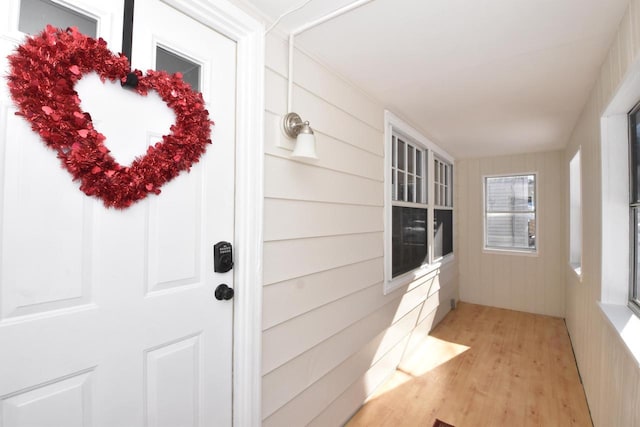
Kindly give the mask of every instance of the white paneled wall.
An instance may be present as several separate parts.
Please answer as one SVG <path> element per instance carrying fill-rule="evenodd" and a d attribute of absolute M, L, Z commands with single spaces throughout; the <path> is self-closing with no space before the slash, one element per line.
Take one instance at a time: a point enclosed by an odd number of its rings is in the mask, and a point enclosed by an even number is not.
<path fill-rule="evenodd" d="M 636 64 L 635 71 L 630 68 L 632 63 L 636 62 L 640 48 L 640 0 L 632 0 L 601 70 L 597 83 L 592 91 L 574 130 L 563 160 L 566 167 L 577 149 L 581 147 L 582 170 L 583 240 L 582 269 L 582 282 L 568 265 L 563 266 L 566 279 L 566 319 L 595 427 L 624 426 L 640 426 L 640 368 L 621 341 L 617 333 L 604 318 L 598 305 L 602 289 L 601 274 L 602 231 L 601 140 L 600 120 L 603 111 L 617 92 L 623 80 L 633 73 L 638 73 Z M 565 215 L 565 233 L 568 237 L 568 211 Z M 565 188 L 568 189 L 568 174 L 565 179 Z"/>
<path fill-rule="evenodd" d="M 383 292 L 383 147 L 383 106 L 354 87 L 308 56 L 296 50 L 294 68 L 293 110 L 311 123 L 316 135 L 319 160 L 314 162 L 296 161 L 290 158 L 292 144 L 281 134 L 280 121 L 286 111 L 287 43 L 271 34 L 267 39 L 266 69 L 265 172 L 263 353 L 263 422 L 264 426 L 341 425 L 357 410 L 371 392 L 393 372 L 409 345 L 425 334 L 449 309 L 449 298 L 457 298 L 457 264 L 453 262 L 419 281 L 385 296 Z"/>
<path fill-rule="evenodd" d="M 455 167 L 456 199 L 458 222 L 458 237 L 460 280 L 460 300 L 468 302 L 534 313 L 564 317 L 564 311 L 564 215 L 564 157 L 562 151 L 477 159 L 458 160 Z M 483 251 L 484 241 L 483 208 L 483 175 L 516 174 L 537 172 L 537 233 L 538 255 L 499 254 Z"/>

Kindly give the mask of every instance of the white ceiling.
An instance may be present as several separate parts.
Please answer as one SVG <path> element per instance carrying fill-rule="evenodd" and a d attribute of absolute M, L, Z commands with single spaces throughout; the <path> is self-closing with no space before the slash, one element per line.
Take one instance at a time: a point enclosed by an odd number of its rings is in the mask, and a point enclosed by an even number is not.
<path fill-rule="evenodd" d="M 586 100 L 627 6 L 628 0 L 374 0 L 368 4 L 301 34 L 296 42 L 330 67 L 382 102 L 385 107 L 409 121 L 457 158 L 503 155 L 557 149 L 564 147 Z M 306 7 L 282 19 L 281 25 L 284 30 L 295 28 L 353 1 L 351 0 L 312 0 Z M 304 0 L 248 0 L 271 19 L 304 2 Z"/>

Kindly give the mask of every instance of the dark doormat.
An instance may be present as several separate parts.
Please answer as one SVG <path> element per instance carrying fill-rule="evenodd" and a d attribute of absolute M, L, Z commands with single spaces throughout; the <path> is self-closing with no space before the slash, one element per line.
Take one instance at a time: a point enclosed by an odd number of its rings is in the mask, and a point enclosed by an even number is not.
<path fill-rule="evenodd" d="M 433 427 L 456 427 L 452 425 L 444 422 L 438 419 L 436 419 L 433 425 Z"/>

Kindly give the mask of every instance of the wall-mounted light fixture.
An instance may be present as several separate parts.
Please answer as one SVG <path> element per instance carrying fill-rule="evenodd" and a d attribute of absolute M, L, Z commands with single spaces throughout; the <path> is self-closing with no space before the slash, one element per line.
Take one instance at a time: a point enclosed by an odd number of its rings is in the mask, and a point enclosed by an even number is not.
<path fill-rule="evenodd" d="M 298 158 L 317 159 L 315 137 L 312 129 L 310 126 L 308 120 L 303 122 L 300 116 L 294 112 L 290 112 L 283 117 L 283 131 L 288 137 L 296 139 L 296 142 L 292 157 Z"/>
<path fill-rule="evenodd" d="M 297 139 L 292 157 L 311 159 L 317 159 L 315 147 L 315 137 L 312 129 L 307 121 L 303 122 L 299 115 L 292 111 L 293 75 L 293 65 L 294 43 L 295 36 L 316 26 L 368 3 L 374 0 L 356 0 L 351 3 L 304 25 L 292 31 L 289 35 L 288 81 L 287 113 L 283 118 L 282 128 L 284 132 L 288 137 Z M 275 27 L 283 17 L 306 6 L 311 0 L 308 1 L 297 7 L 281 15 L 265 32 L 265 34 Z"/>

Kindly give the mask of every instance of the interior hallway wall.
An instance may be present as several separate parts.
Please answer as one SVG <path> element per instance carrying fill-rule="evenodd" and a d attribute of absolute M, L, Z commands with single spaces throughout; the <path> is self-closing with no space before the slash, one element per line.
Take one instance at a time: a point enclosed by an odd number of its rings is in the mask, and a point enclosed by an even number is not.
<path fill-rule="evenodd" d="M 563 151 L 550 152 L 476 159 L 463 159 L 456 163 L 454 184 L 457 196 L 456 201 L 458 220 L 460 287 L 460 299 L 467 302 L 533 313 L 564 317 L 564 213 L 564 162 Z M 537 201 L 536 210 L 538 254 L 526 254 L 502 253 L 484 250 L 484 200 L 483 177 L 489 175 L 532 173 L 537 172 Z"/>
<path fill-rule="evenodd" d="M 263 311 L 263 426 L 340 425 L 356 411 L 370 393 L 394 371 L 405 351 L 447 313 L 450 298 L 457 298 L 457 264 L 453 262 L 419 281 L 383 296 L 383 189 L 384 110 L 382 105 L 300 50 L 295 51 L 293 110 L 311 123 L 316 135 L 319 161 L 309 162 L 291 159 L 291 143 L 282 134 L 279 123 L 286 112 L 287 82 L 287 42 L 281 37 L 270 33 L 267 39 L 266 67 L 264 300 Z"/>
<path fill-rule="evenodd" d="M 600 73 L 596 84 L 592 90 L 565 152 L 564 163 L 566 168 L 578 148 L 581 147 L 582 170 L 582 281 L 566 261 L 563 268 L 566 279 L 566 319 L 595 427 L 640 426 L 640 368 L 598 306 L 602 289 L 602 214 L 601 123 L 600 118 L 622 81 L 632 71 L 630 67 L 640 53 L 640 1 L 632 0 L 620 26 Z M 565 233 L 568 237 L 569 223 L 569 213 L 565 211 Z M 567 175 L 565 182 L 565 190 L 569 187 Z M 620 245 L 628 245 L 626 241 Z"/>

